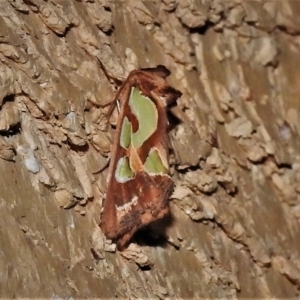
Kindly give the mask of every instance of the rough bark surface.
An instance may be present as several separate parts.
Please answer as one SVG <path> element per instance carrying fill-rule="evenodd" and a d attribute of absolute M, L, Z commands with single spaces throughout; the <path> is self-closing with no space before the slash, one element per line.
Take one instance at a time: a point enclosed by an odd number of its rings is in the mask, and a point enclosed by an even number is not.
<path fill-rule="evenodd" d="M 48 0 L 0 0 L 0 7 L 0 253 L 0 297 L 32 297 L 60 299 L 68 297 L 123 298 L 222 298 L 237 299 L 255 297 L 266 298 L 298 298 L 300 284 L 300 159 L 300 87 L 299 83 L 300 49 L 300 1 L 219 1 L 175 0 L 151 1 L 129 0 Z M 107 110 L 103 105 L 112 99 L 117 87 L 114 79 L 123 80 L 131 70 L 141 67 L 152 67 L 163 63 L 173 72 L 169 82 L 183 93 L 174 112 L 181 122 L 170 132 L 172 173 L 176 186 L 170 202 L 173 219 L 155 224 L 151 231 L 157 235 L 147 240 L 148 231 L 124 252 L 116 251 L 115 245 L 106 240 L 98 227 L 106 182 L 107 166 L 113 131 L 107 129 L 103 117 Z"/>

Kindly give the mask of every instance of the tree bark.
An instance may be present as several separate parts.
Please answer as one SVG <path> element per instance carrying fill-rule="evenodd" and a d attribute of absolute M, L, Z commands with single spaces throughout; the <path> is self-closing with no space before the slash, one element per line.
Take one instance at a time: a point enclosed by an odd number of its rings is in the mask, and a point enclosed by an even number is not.
<path fill-rule="evenodd" d="M 290 298 L 299 296 L 300 280 L 300 188 L 299 102 L 300 90 L 297 73 L 300 69 L 299 42 L 300 24 L 300 3 L 296 1 L 220 1 L 174 0 L 152 1 L 126 0 L 50 0 L 1 0 L 0 5 L 0 207 L 0 267 L 1 297 L 10 298 L 16 297 L 61 298 L 69 297 L 106 298 L 226 298 L 230 299 L 253 298 Z M 176 186 L 170 201 L 171 216 L 140 232 L 126 250 L 121 252 L 102 234 L 99 226 L 103 199 L 106 189 L 106 179 L 110 148 L 114 130 L 106 126 L 104 117 L 108 109 L 103 105 L 112 100 L 120 81 L 125 79 L 131 70 L 143 67 L 154 67 L 159 64 L 167 66 L 173 72 L 168 81 L 183 94 L 173 112 L 178 122 L 170 133 L 172 177 Z M 118 115 L 112 115 L 111 124 Z"/>

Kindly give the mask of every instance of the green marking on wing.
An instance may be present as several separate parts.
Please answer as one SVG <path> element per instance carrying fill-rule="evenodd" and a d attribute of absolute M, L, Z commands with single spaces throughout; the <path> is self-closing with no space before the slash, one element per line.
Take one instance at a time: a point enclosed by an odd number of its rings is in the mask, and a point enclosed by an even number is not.
<path fill-rule="evenodd" d="M 163 163 L 157 149 L 151 149 L 146 160 L 144 164 L 145 170 L 149 173 L 159 174 L 163 174 L 167 173 L 168 170 L 166 168 L 163 164 Z"/>
<path fill-rule="evenodd" d="M 115 176 L 116 179 L 119 183 L 123 183 L 130 180 L 134 177 L 135 173 L 134 172 L 130 167 L 128 157 L 123 157 L 119 159 L 119 160 L 116 167 Z M 116 192 L 118 192 L 117 190 Z"/>
<path fill-rule="evenodd" d="M 128 119 L 127 117 L 124 117 L 122 126 L 121 130 L 120 139 L 120 146 L 125 149 L 128 149 L 129 146 L 131 141 L 132 127 L 131 123 Z"/>
<path fill-rule="evenodd" d="M 132 135 L 132 139 L 131 143 L 133 147 L 137 148 L 141 147 L 146 140 L 154 133 L 157 128 L 158 118 L 158 113 L 155 104 L 151 100 L 151 99 L 141 94 L 140 89 L 136 88 L 132 88 L 130 96 L 129 103 L 132 113 L 136 116 L 139 126 L 137 131 Z"/>

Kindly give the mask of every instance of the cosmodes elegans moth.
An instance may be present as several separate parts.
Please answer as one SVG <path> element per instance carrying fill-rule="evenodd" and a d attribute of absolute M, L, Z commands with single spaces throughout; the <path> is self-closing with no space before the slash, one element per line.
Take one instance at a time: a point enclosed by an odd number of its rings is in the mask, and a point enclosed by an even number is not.
<path fill-rule="evenodd" d="M 115 99 L 120 101 L 120 110 L 112 150 L 107 180 L 108 188 L 103 210 L 100 227 L 108 238 L 116 241 L 119 249 L 126 247 L 134 233 L 140 228 L 165 216 L 169 212 L 168 199 L 173 189 L 173 183 L 168 173 L 169 168 L 168 161 L 168 121 L 166 112 L 167 106 L 173 103 L 181 96 L 181 92 L 170 86 L 165 79 L 171 72 L 165 67 L 160 65 L 155 68 L 133 70 L 117 92 Z"/>

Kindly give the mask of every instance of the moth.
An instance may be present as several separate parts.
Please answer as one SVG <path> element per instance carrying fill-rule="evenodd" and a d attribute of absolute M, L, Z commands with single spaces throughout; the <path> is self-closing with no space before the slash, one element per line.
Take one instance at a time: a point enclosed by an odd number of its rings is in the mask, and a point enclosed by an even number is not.
<path fill-rule="evenodd" d="M 168 199 L 173 189 L 173 183 L 168 173 L 169 169 L 168 158 L 168 127 L 167 108 L 170 104 L 174 104 L 181 95 L 180 91 L 170 86 L 165 79 L 171 73 L 165 66 L 159 65 L 155 68 L 149 68 L 132 71 L 117 92 L 113 103 L 120 102 L 120 112 L 117 122 L 107 179 L 108 187 L 101 219 L 100 227 L 107 237 L 117 243 L 117 247 L 121 250 L 125 248 L 136 231 L 154 221 L 164 217 L 169 212 Z"/>

